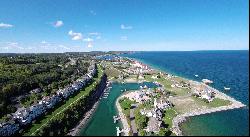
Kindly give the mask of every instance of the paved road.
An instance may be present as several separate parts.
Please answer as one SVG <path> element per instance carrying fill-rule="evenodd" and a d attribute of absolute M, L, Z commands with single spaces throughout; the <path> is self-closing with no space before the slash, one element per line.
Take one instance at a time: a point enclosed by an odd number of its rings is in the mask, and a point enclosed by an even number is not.
<path fill-rule="evenodd" d="M 131 125 L 133 136 L 137 136 L 138 134 L 137 127 L 136 126 L 134 114 L 134 110 L 136 107 L 136 106 L 130 109 L 130 115 Z"/>

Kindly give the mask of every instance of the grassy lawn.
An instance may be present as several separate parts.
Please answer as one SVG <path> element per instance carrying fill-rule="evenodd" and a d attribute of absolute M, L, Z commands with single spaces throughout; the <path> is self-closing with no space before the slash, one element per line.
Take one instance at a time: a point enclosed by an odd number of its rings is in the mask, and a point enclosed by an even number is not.
<path fill-rule="evenodd" d="M 170 90 L 178 96 L 183 96 L 189 94 L 187 93 L 192 91 L 190 89 L 180 88 L 172 88 L 174 89 Z"/>
<path fill-rule="evenodd" d="M 151 75 L 145 75 L 145 80 L 150 81 L 148 82 L 152 82 L 156 81 L 163 85 L 165 85 L 163 86 L 167 89 L 171 89 L 171 85 L 173 83 L 169 80 L 165 80 L 167 79 L 161 77 L 161 78 L 155 79 L 151 78 L 153 76 Z"/>
<path fill-rule="evenodd" d="M 105 72 L 107 74 L 108 78 L 114 77 L 118 77 L 120 74 L 120 73 L 117 69 L 113 68 L 108 68 L 110 69 L 106 69 Z"/>
<path fill-rule="evenodd" d="M 199 104 L 203 106 L 206 106 L 210 108 L 224 106 L 230 105 L 232 103 L 228 100 L 220 99 L 221 98 L 216 98 L 211 102 L 207 103 L 200 98 L 194 97 L 192 96 L 193 99 Z"/>
<path fill-rule="evenodd" d="M 191 91 L 189 89 L 179 88 L 173 88 L 171 87 L 172 81 L 166 79 L 161 77 L 162 78 L 154 79 L 150 78 L 153 76 L 151 75 L 145 75 L 145 80 L 149 81 L 150 82 L 156 81 L 158 82 L 164 86 L 166 90 L 171 91 L 169 92 L 173 94 L 172 95 L 182 96 L 187 94 L 189 92 L 187 91 Z"/>
<path fill-rule="evenodd" d="M 77 95 L 71 97 L 62 105 L 52 112 L 44 116 L 41 120 L 37 121 L 33 124 L 32 124 L 31 128 L 24 132 L 24 135 L 30 135 L 36 131 L 36 130 L 45 125 L 52 119 L 54 118 L 52 117 L 59 113 L 63 113 L 63 111 L 67 109 L 64 108 L 66 108 L 73 104 L 78 102 L 76 100 L 85 96 L 89 94 L 92 89 L 99 83 L 103 74 L 103 72 L 100 66 L 98 64 L 98 75 L 92 82 L 92 84 L 90 84 L 79 92 Z M 75 101 L 77 102 L 74 102 Z"/>
<path fill-rule="evenodd" d="M 169 130 L 172 126 L 172 121 L 175 116 L 177 116 L 178 113 L 176 112 L 174 108 L 170 108 L 170 109 L 165 110 L 163 120 L 165 124 L 168 124 L 168 128 Z"/>

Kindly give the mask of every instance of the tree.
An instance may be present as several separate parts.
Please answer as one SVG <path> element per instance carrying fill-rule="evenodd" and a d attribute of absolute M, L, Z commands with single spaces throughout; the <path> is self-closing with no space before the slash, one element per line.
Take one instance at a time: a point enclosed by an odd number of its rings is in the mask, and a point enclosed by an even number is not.
<path fill-rule="evenodd" d="M 126 98 L 119 100 L 119 102 L 121 105 L 122 109 L 126 110 L 129 109 L 130 109 L 132 102 L 132 101 Z"/>
<path fill-rule="evenodd" d="M 165 128 L 160 128 L 160 130 L 158 134 L 160 136 L 165 136 L 168 130 Z"/>
<path fill-rule="evenodd" d="M 142 136 L 146 136 L 146 131 L 144 130 L 139 130 L 139 135 Z"/>
<path fill-rule="evenodd" d="M 139 129 L 144 129 L 147 125 L 148 119 L 145 115 L 141 115 L 141 114 L 139 110 L 140 109 L 136 109 L 135 114 L 135 121 L 138 128 Z"/>

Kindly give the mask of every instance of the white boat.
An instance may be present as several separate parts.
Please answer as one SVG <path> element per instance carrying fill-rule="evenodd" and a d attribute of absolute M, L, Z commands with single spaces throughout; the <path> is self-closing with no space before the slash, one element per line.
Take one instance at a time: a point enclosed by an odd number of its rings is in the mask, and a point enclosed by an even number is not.
<path fill-rule="evenodd" d="M 198 77 L 197 73 L 195 76 L 196 77 Z"/>
<path fill-rule="evenodd" d="M 226 87 L 224 87 L 224 90 L 230 90 L 230 88 Z"/>
<path fill-rule="evenodd" d="M 202 79 L 202 82 L 206 84 L 210 84 L 214 82 L 208 79 Z"/>

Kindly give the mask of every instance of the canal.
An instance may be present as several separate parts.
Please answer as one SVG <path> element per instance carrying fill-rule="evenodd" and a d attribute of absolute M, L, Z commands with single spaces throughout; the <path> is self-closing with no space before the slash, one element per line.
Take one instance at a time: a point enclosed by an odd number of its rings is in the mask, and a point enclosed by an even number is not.
<path fill-rule="evenodd" d="M 116 128 L 117 126 L 121 127 L 121 123 L 113 123 L 113 116 L 117 114 L 117 110 L 115 106 L 116 99 L 126 90 L 136 90 L 140 88 L 140 86 L 148 85 L 147 86 L 148 88 L 152 88 L 157 87 L 154 83 L 149 82 L 139 83 L 124 83 L 124 84 L 115 82 L 110 86 L 112 87 L 109 92 L 110 92 L 107 98 L 102 98 L 100 101 L 99 105 L 96 110 L 92 117 L 88 122 L 85 127 L 82 128 L 79 133 L 78 136 L 116 136 Z"/>

